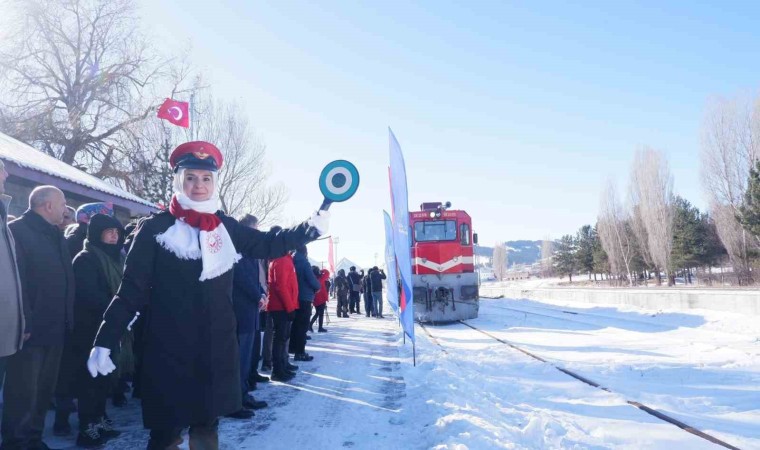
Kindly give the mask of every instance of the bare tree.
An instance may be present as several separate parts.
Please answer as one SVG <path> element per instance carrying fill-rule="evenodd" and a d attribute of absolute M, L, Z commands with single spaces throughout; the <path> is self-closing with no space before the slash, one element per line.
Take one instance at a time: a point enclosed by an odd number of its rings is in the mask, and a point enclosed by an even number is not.
<path fill-rule="evenodd" d="M 725 247 L 739 285 L 747 285 L 752 283 L 753 279 L 752 274 L 749 247 L 747 240 L 750 239 L 745 230 L 737 220 L 734 211 L 730 206 L 714 203 L 710 205 L 711 211 L 711 215 L 715 223 L 719 238 Z"/>
<path fill-rule="evenodd" d="M 646 270 L 652 269 L 656 271 L 658 285 L 662 282 L 659 270 L 656 270 L 654 261 L 649 251 L 648 241 L 648 236 L 641 212 L 640 204 L 640 200 L 637 193 L 631 192 L 630 198 L 631 206 L 630 228 L 633 234 L 634 245 L 644 263 Z"/>
<path fill-rule="evenodd" d="M 497 280 L 501 281 L 505 278 L 507 271 L 507 252 L 505 244 L 503 243 L 497 243 L 494 247 L 492 261 L 494 275 Z"/>
<path fill-rule="evenodd" d="M 634 244 L 628 223 L 629 217 L 621 205 L 613 183 L 610 181 L 602 193 L 600 204 L 600 210 L 597 224 L 599 237 L 603 247 L 608 256 L 611 269 L 618 279 L 627 278 L 632 287 L 633 283 L 631 275 L 631 264 L 634 254 Z"/>
<path fill-rule="evenodd" d="M 195 138 L 212 142 L 223 150 L 225 161 L 222 169 L 219 174 L 219 194 L 223 209 L 230 215 L 249 213 L 255 214 L 262 221 L 275 219 L 277 211 L 287 199 L 287 190 L 282 186 L 269 187 L 266 182 L 269 175 L 269 168 L 265 158 L 266 148 L 263 142 L 254 132 L 249 123 L 247 116 L 239 105 L 216 100 L 210 95 L 205 98 L 200 98 L 196 100 L 201 110 L 196 116 Z"/>
<path fill-rule="evenodd" d="M 668 284 L 672 285 L 674 281 L 671 264 L 673 232 L 674 199 L 673 192 L 673 181 L 667 161 L 662 153 L 647 147 L 636 151 L 631 172 L 630 185 L 630 194 L 635 213 L 631 222 L 633 231 L 637 238 L 646 238 L 641 247 L 643 257 L 645 250 L 658 271 L 665 270 L 668 277 Z M 637 228 L 643 227 L 645 232 L 640 237 Z"/>
<path fill-rule="evenodd" d="M 541 268 L 541 275 L 544 279 L 552 276 L 554 272 L 553 258 L 554 252 L 554 244 L 550 237 L 548 236 L 542 240 L 541 249 L 541 258 L 540 262 Z"/>
<path fill-rule="evenodd" d="M 732 264 L 741 284 L 751 282 L 748 255 L 756 245 L 737 221 L 737 215 L 747 188 L 747 182 L 750 169 L 760 155 L 760 96 L 755 98 L 715 99 L 709 106 L 702 127 L 702 142 L 701 167 L 703 186 L 708 196 L 720 239 L 727 250 Z"/>
<path fill-rule="evenodd" d="M 19 20 L 17 29 L 9 33 L 0 50 L 0 71 L 2 86 L 0 127 L 6 132 L 69 164 L 76 165 L 102 178 L 128 178 L 130 171 L 131 148 L 119 145 L 121 136 L 132 131 L 132 126 L 148 117 L 156 109 L 158 98 L 150 89 L 164 78 L 167 62 L 156 54 L 144 36 L 137 29 L 135 0 L 30 0 L 17 3 Z"/>

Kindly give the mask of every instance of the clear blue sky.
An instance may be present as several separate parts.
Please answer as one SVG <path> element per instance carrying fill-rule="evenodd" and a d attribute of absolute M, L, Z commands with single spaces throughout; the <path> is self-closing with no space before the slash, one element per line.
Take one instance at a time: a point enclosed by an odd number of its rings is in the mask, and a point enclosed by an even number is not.
<path fill-rule="evenodd" d="M 193 44 L 191 59 L 203 70 L 217 95 L 244 103 L 253 125 L 266 142 L 273 171 L 272 181 L 287 183 L 291 198 L 284 212 L 286 218 L 305 218 L 321 201 L 316 179 L 325 163 L 341 157 L 355 162 L 363 178 L 359 194 L 350 201 L 333 207 L 332 233 L 340 237 L 339 257 L 346 256 L 361 264 L 373 264 L 376 252 L 383 258 L 382 208 L 389 209 L 387 126 L 392 127 L 405 153 L 412 208 L 424 201 L 447 201 L 469 212 L 485 246 L 501 240 L 555 238 L 595 221 L 600 191 L 609 177 L 624 191 L 634 150 L 642 144 L 665 150 L 673 169 L 676 191 L 701 207 L 705 205 L 699 179 L 699 127 L 709 98 L 757 90 L 760 71 L 760 2 L 631 2 L 587 2 L 586 7 L 560 2 L 455 2 L 348 1 L 198 2 L 187 0 L 142 1 L 142 18 L 164 46 L 180 48 L 189 40 Z M 326 259 L 326 245 L 315 243 L 310 254 L 316 259 Z"/>

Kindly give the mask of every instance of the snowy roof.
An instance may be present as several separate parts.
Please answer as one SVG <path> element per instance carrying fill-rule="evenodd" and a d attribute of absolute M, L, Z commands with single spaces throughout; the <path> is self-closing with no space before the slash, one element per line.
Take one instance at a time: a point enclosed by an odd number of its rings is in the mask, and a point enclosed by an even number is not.
<path fill-rule="evenodd" d="M 14 163 L 19 166 L 37 171 L 53 176 L 102 192 L 137 203 L 155 208 L 154 204 L 96 177 L 67 164 L 7 135 L 0 133 L 0 158 Z"/>
<path fill-rule="evenodd" d="M 336 268 L 336 272 L 341 269 L 344 269 L 346 273 L 348 273 L 351 266 L 353 266 L 357 268 L 357 270 L 361 269 L 362 266 L 351 261 L 346 258 L 343 258 L 337 263 Z"/>

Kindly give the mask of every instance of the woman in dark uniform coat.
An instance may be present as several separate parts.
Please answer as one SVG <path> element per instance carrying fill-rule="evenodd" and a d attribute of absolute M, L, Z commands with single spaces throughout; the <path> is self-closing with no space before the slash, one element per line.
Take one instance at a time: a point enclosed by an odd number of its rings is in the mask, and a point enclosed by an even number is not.
<path fill-rule="evenodd" d="M 185 427 L 190 427 L 191 449 L 214 449 L 218 447 L 217 418 L 241 409 L 239 357 L 235 317 L 232 301 L 232 267 L 242 256 L 274 259 L 297 247 L 315 239 L 326 231 L 329 219 L 325 211 L 316 212 L 310 220 L 294 228 L 266 233 L 244 226 L 217 210 L 216 172 L 222 165 L 222 155 L 216 147 L 206 142 L 191 142 L 179 145 L 169 160 L 175 171 L 174 194 L 169 210 L 142 221 L 127 259 L 122 284 L 105 314 L 88 363 L 91 375 L 110 373 L 113 365 L 108 356 L 117 345 L 126 327 L 138 310 L 148 307 L 144 335 L 144 357 L 141 377 L 143 418 L 145 426 L 152 431 L 148 449 L 176 448 L 181 441 L 180 434 Z"/>

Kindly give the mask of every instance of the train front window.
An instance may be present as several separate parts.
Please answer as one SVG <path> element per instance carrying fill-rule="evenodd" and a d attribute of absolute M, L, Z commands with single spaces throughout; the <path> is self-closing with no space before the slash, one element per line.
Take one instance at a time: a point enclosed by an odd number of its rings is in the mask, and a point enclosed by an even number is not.
<path fill-rule="evenodd" d="M 415 241 L 420 242 L 447 241 L 451 241 L 456 240 L 457 234 L 456 221 L 447 220 L 443 221 L 428 221 L 416 222 L 414 226 L 414 235 Z"/>

